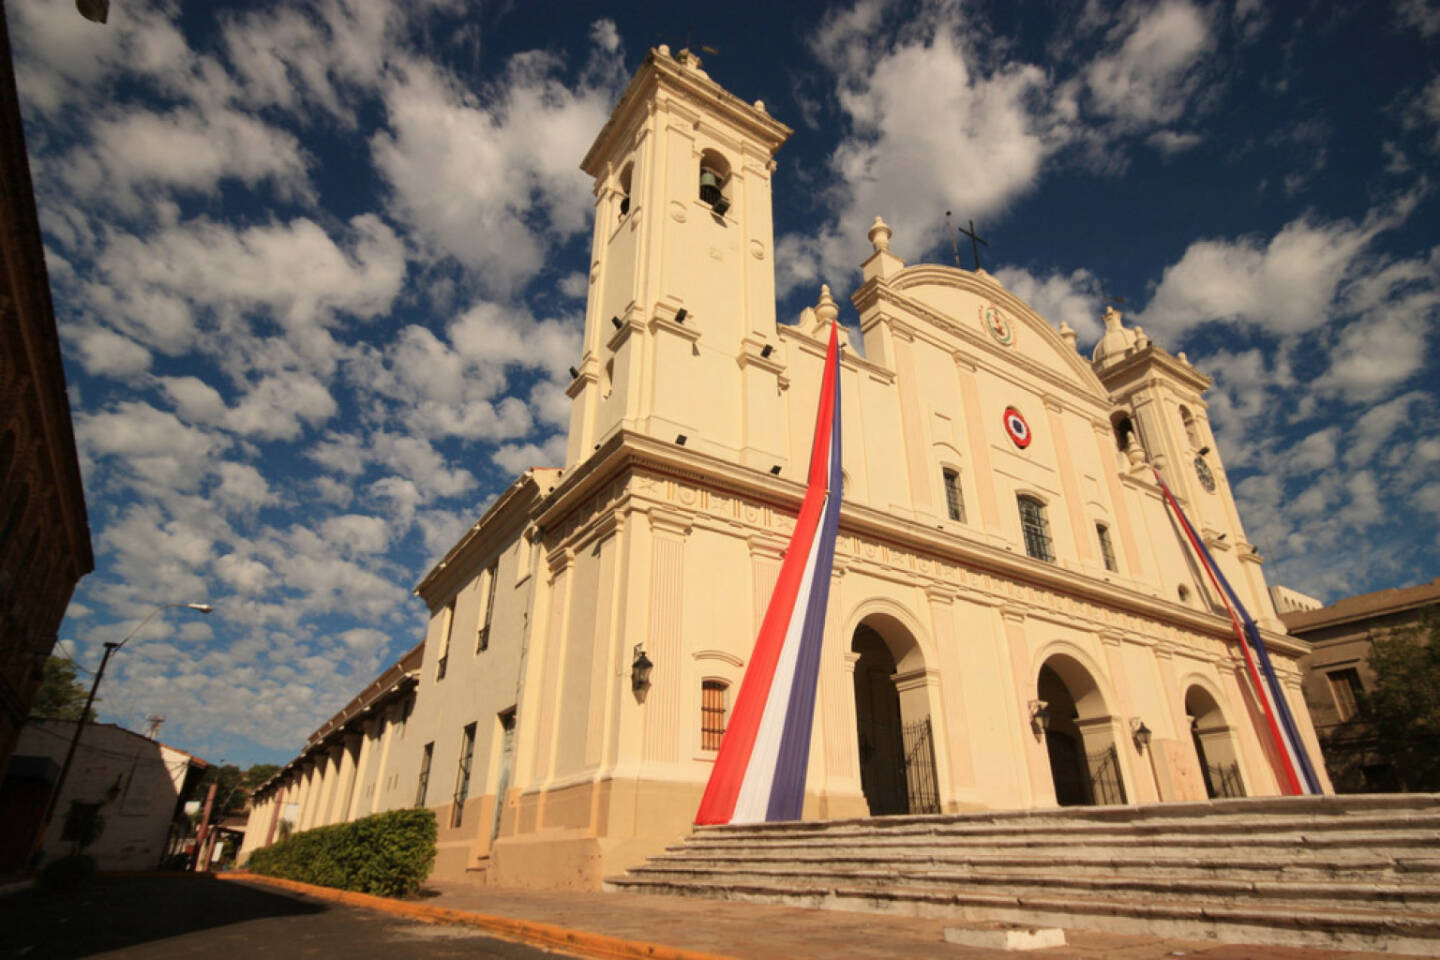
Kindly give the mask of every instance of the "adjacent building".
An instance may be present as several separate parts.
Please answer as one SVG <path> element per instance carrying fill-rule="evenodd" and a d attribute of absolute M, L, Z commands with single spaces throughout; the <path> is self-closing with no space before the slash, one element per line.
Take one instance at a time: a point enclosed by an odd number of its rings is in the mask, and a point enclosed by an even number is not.
<path fill-rule="evenodd" d="M 1302 660 L 1305 699 L 1317 730 L 1327 768 L 1338 792 L 1380 792 L 1400 789 L 1400 779 L 1388 761 L 1375 752 L 1375 734 L 1360 710 L 1364 694 L 1375 686 L 1375 676 L 1368 663 L 1374 639 L 1390 633 L 1418 628 L 1425 613 L 1440 608 L 1440 577 L 1426 584 L 1398 589 L 1392 588 L 1346 598 L 1328 606 L 1282 614 L 1290 634 L 1310 644 L 1311 653 Z"/>
<path fill-rule="evenodd" d="M 95 567 L 59 346 L 4 18 L 0 9 L 0 774 L 2 778 L 42 677 L 43 666 L 56 641 L 57 631 L 77 581 Z"/>
<path fill-rule="evenodd" d="M 594 181 L 594 225 L 583 352 L 571 373 L 572 413 L 565 464 L 522 474 L 416 587 L 431 614 L 423 644 L 313 737 L 303 753 L 259 792 L 246 843 L 260 844 L 282 817 L 299 828 L 410 804 L 434 808 L 441 826 L 436 875 L 535 886 L 593 886 L 688 833 L 802 500 L 827 335 L 840 310 L 827 287 L 792 323 L 776 322 L 771 194 L 775 154 L 791 132 L 764 109 L 720 89 L 690 52 L 651 51 L 581 164 Z M 1242 524 L 1206 416 L 1207 376 L 1108 310 L 1104 337 L 1086 358 L 1068 325 L 1053 326 L 984 271 L 904 262 L 891 248 L 892 229 L 876 216 L 853 303 L 861 329 L 841 358 L 844 494 L 809 759 L 806 818 L 1276 795 L 1281 786 L 1226 612 L 1180 536 L 1154 477 L 1161 472 L 1257 621 L 1311 750 L 1318 746 L 1300 702 L 1300 644 L 1286 636 Z"/>
<path fill-rule="evenodd" d="M 93 858 L 100 870 L 152 870 L 170 853 L 175 831 L 183 831 L 177 820 L 184 799 L 208 765 L 200 758 L 115 725 L 87 723 L 41 851 L 41 862 L 80 851 Z M 50 793 L 75 731 L 75 721 L 31 718 L 21 732 L 9 774 L 0 789 L 0 875 L 23 866 L 31 854 Z"/>

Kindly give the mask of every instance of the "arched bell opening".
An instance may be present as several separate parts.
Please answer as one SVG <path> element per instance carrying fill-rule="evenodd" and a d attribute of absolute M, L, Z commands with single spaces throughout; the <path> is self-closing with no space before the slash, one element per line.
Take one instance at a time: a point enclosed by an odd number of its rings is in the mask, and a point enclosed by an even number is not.
<path fill-rule="evenodd" d="M 854 677 L 859 763 L 862 787 L 871 816 L 940 812 L 937 766 L 925 663 L 919 644 L 899 620 L 879 614 L 860 623 L 852 638 L 851 650 L 856 656 Z"/>
<path fill-rule="evenodd" d="M 1208 797 L 1213 798 L 1242 797 L 1246 795 L 1241 776 L 1236 746 L 1226 719 L 1214 697 L 1200 685 L 1193 685 L 1186 691 L 1185 708 L 1190 727 L 1192 741 Z"/>
<path fill-rule="evenodd" d="M 1037 698 L 1045 704 L 1047 723 L 1044 733 L 1057 802 L 1060 806 L 1122 804 L 1127 802 L 1115 732 L 1115 724 L 1095 679 L 1079 661 L 1062 653 L 1047 659 L 1040 669 L 1037 680 Z"/>

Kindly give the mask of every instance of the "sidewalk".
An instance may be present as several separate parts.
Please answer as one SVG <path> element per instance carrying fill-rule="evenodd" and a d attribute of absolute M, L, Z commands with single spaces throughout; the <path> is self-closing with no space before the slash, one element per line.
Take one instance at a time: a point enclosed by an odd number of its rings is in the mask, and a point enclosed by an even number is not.
<path fill-rule="evenodd" d="M 1056 949 L 1014 952 L 964 947 L 943 941 L 945 927 L 984 927 L 988 924 L 944 918 L 924 918 L 640 894 L 499 889 L 459 884 L 433 884 L 439 895 L 425 902 L 445 907 L 533 921 L 666 946 L 751 960 L 790 960 L 794 958 L 835 958 L 839 960 L 888 960 L 901 957 L 922 960 L 993 960 L 1022 957 L 1043 960 L 1157 960 L 1180 957 L 1226 960 L 1373 960 L 1394 954 L 1243 945 L 1067 930 L 1067 946 Z"/>
<path fill-rule="evenodd" d="M 993 960 L 1022 957 L 1046 960 L 1158 960 L 1181 957 L 1203 960 L 1375 960 L 1395 954 L 1228 944 L 1157 937 L 1142 937 L 1068 930 L 1066 947 L 1017 953 L 955 945 L 944 941 L 945 927 L 986 927 L 952 919 L 909 917 L 673 897 L 581 891 L 545 891 L 491 888 L 461 884 L 431 884 L 418 900 L 371 902 L 379 909 L 442 923 L 462 922 L 522 942 L 526 923 L 567 929 L 581 934 L 566 951 L 581 956 L 613 956 L 617 953 L 586 949 L 586 934 L 628 942 L 632 948 L 624 955 L 645 956 L 648 946 L 747 960 L 791 960 L 795 958 L 877 960 L 901 957 L 925 960 Z M 247 882 L 274 883 L 263 878 L 235 876 Z"/>

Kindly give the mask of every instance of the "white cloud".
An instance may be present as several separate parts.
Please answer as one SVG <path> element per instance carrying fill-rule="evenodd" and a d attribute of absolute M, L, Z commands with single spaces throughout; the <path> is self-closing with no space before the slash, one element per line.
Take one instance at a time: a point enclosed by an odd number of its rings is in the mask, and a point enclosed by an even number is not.
<path fill-rule="evenodd" d="M 1089 345 L 1097 341 L 1103 332 L 1103 324 L 1099 318 L 1103 312 L 1103 294 L 1099 280 L 1086 269 L 1078 269 L 1067 275 L 1056 272 L 1042 279 L 1022 268 L 1006 267 L 995 271 L 995 278 L 1008 290 L 1028 303 L 1045 319 L 1058 328 L 1062 320 L 1076 330 L 1080 344 Z"/>
<path fill-rule="evenodd" d="M 250 510 L 276 502 L 276 498 L 264 476 L 254 466 L 233 462 L 222 462 L 215 467 L 221 481 L 211 494 L 222 503 L 239 510 Z"/>
<path fill-rule="evenodd" d="M 1428 39 L 1440 33 L 1440 4 L 1430 0 L 1397 0 L 1395 5 L 1396 25 L 1400 30 L 1417 32 L 1423 37 Z"/>
<path fill-rule="evenodd" d="M 128 333 L 166 353 L 179 353 L 203 346 L 218 352 L 222 345 L 199 340 L 201 312 L 215 315 L 210 324 L 244 336 L 244 316 L 256 313 L 273 317 L 291 335 L 296 350 L 321 370 L 333 366 L 336 352 L 332 339 L 321 329 L 334 323 L 339 312 L 367 320 L 390 309 L 405 274 L 403 246 L 392 230 L 376 216 L 365 214 L 350 219 L 343 247 L 315 222 L 303 217 L 285 223 L 239 229 L 205 219 L 165 228 L 145 237 L 117 232 L 97 261 L 105 282 L 90 289 L 91 302 L 113 319 L 126 321 Z"/>
<path fill-rule="evenodd" d="M 237 405 L 227 413 L 226 424 L 241 434 L 260 438 L 293 440 L 301 434 L 304 425 L 313 427 L 323 423 L 335 414 L 338 407 L 328 390 L 319 380 L 307 374 L 283 373 L 263 378 L 251 387 Z"/>
<path fill-rule="evenodd" d="M 183 107 L 162 114 L 136 109 L 119 116 L 98 121 L 89 128 L 91 143 L 76 149 L 60 163 L 60 174 L 72 195 L 92 203 L 112 204 L 131 214 L 140 213 L 158 188 L 214 194 L 223 180 L 234 179 L 252 188 L 268 180 L 286 197 L 301 197 L 309 194 L 305 157 L 295 137 L 252 116 L 231 109 Z"/>
<path fill-rule="evenodd" d="M 560 80 L 563 62 L 553 55 L 534 51 L 512 57 L 502 78 L 480 99 L 467 92 L 456 79 L 430 63 L 406 59 L 384 91 L 390 127 L 370 141 L 375 165 L 391 187 L 393 214 L 410 225 L 434 255 L 454 258 L 474 271 L 473 278 L 487 291 L 506 296 L 520 289 L 541 270 L 552 244 L 585 231 L 593 208 L 590 179 L 575 165 L 606 121 L 621 79 L 616 69 L 589 74 L 573 87 Z M 602 28 L 595 36 L 616 66 L 615 50 L 604 46 L 611 39 Z"/>
<path fill-rule="evenodd" d="M 1182 116 L 1200 87 L 1202 79 L 1198 68 L 1215 42 L 1208 12 L 1184 0 L 1166 0 L 1152 7 L 1130 4 L 1122 23 L 1111 32 L 1111 41 L 1119 43 L 1118 49 L 1093 61 L 1084 76 L 1093 108 L 1129 127 L 1173 123 Z"/>
<path fill-rule="evenodd" d="M 1292 221 L 1267 242 L 1252 238 L 1199 240 L 1191 244 L 1177 263 L 1166 268 L 1149 304 L 1135 319 L 1148 329 L 1177 339 L 1191 328 L 1213 321 L 1232 321 L 1256 326 L 1276 334 L 1300 333 L 1327 324 L 1336 310 L 1337 292 L 1364 250 L 1377 234 L 1400 223 L 1413 205 L 1413 198 L 1404 198 L 1390 209 L 1375 209 L 1360 225 L 1345 220 L 1323 223 L 1307 217 Z"/>
<path fill-rule="evenodd" d="M 987 70 L 964 44 L 965 18 L 960 12 L 927 10 L 892 43 L 872 30 L 880 14 L 879 4 L 861 3 L 827 17 L 814 44 L 817 55 L 837 73 L 837 99 L 853 129 L 828 160 L 836 187 L 830 200 L 836 223 L 812 242 L 782 235 L 776 254 L 788 265 L 779 282 L 783 291 L 822 273 L 806 261 L 818 260 L 830 276 L 846 276 L 866 255 L 865 232 L 877 213 L 896 228 L 897 251 L 932 243 L 942 228 L 934 213 L 952 206 L 978 218 L 994 214 L 1034 186 L 1044 160 L 1059 143 L 1041 106 L 1048 92 L 1046 76 L 1038 66 L 1012 62 Z"/>
<path fill-rule="evenodd" d="M 381 431 L 371 437 L 372 456 L 400 476 L 410 481 L 425 501 L 435 497 L 453 497 L 473 489 L 477 484 L 475 477 L 466 469 L 449 467 L 443 455 L 424 438 L 397 435 Z"/>
<path fill-rule="evenodd" d="M 500 445 L 491 457 L 495 463 L 511 474 L 517 475 L 533 467 L 551 467 L 563 464 L 566 450 L 566 438 L 564 434 L 557 434 L 549 438 L 542 446 L 534 443 Z"/>
<path fill-rule="evenodd" d="M 1150 135 L 1145 142 L 1166 156 L 1172 156 L 1189 150 L 1203 142 L 1203 137 L 1193 132 L 1178 132 L 1170 130 L 1162 130 Z"/>
<path fill-rule="evenodd" d="M 101 326 L 64 327 L 67 338 L 74 343 L 78 351 L 81 364 L 92 375 L 126 378 L 148 371 L 152 362 L 151 352 L 129 338 Z"/>
<path fill-rule="evenodd" d="M 76 417 L 76 438 L 82 453 L 89 457 L 114 457 L 123 462 L 134 475 L 155 490 L 194 490 L 209 471 L 214 457 L 229 445 L 228 441 L 184 424 L 173 415 L 138 401 L 124 401 L 103 412 Z"/>
<path fill-rule="evenodd" d="M 390 529 L 385 519 L 376 516 L 357 514 L 346 514 L 325 519 L 321 525 L 321 532 L 324 537 L 352 555 L 382 553 L 390 543 Z"/>

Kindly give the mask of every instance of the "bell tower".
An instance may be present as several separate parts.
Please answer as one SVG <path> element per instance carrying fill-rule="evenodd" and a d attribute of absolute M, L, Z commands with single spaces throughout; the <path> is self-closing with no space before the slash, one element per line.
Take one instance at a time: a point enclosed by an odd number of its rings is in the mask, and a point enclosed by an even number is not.
<path fill-rule="evenodd" d="M 742 386 L 747 363 L 768 363 L 776 338 L 771 187 L 775 153 L 792 131 L 769 116 L 760 100 L 748 105 L 711 80 L 694 54 L 661 46 L 650 52 L 580 166 L 595 179 L 595 212 L 583 352 L 568 390 L 572 408 L 566 466 L 579 462 L 620 428 L 687 445 L 730 459 L 773 462 L 773 442 L 747 432 Z"/>
<path fill-rule="evenodd" d="M 1141 327 L 1125 327 L 1120 313 L 1111 306 L 1104 315 L 1106 331 L 1092 354 L 1093 366 L 1117 409 L 1116 430 L 1128 434 L 1130 459 L 1148 475 L 1144 461 L 1156 467 L 1181 503 L 1217 563 L 1254 617 L 1267 629 L 1282 629 L 1261 572 L 1262 558 L 1248 541 L 1209 425 L 1204 394 L 1214 381 L 1191 365 L 1184 353 L 1172 355 L 1150 340 Z"/>

